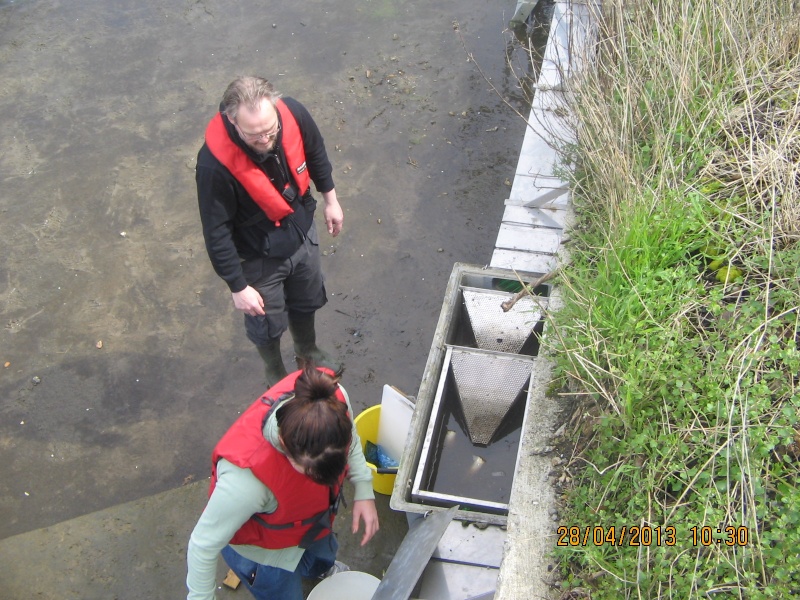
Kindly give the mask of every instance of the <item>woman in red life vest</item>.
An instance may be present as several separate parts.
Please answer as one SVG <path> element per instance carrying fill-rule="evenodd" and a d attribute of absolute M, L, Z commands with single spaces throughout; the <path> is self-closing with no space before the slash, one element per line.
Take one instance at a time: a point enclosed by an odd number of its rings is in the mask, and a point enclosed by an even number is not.
<path fill-rule="evenodd" d="M 361 544 L 366 544 L 380 528 L 372 488 L 372 474 L 366 463 L 352 418 L 352 409 L 344 389 L 339 384 L 339 375 L 327 369 L 308 366 L 281 380 L 248 408 L 222 437 L 213 451 L 211 487 L 209 501 L 191 536 L 188 549 L 187 600 L 214 600 L 217 557 L 220 553 L 255 598 L 267 600 L 303 600 L 301 577 L 317 578 L 348 567 L 335 560 L 338 544 L 332 528 L 346 476 L 355 486 L 352 529 L 355 534 L 363 520 L 364 528 Z"/>

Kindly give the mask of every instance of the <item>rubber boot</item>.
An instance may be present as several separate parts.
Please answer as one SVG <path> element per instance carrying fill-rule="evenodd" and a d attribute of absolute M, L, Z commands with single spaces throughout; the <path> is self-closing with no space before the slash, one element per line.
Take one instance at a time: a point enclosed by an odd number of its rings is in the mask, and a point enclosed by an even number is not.
<path fill-rule="evenodd" d="M 265 365 L 265 372 L 267 387 L 271 387 L 288 375 L 286 368 L 281 355 L 280 342 L 280 338 L 276 339 L 270 340 L 267 345 L 256 347 Z"/>
<path fill-rule="evenodd" d="M 315 313 L 300 315 L 289 315 L 289 329 L 293 338 L 295 354 L 298 367 L 302 369 L 307 362 L 311 362 L 316 366 L 324 366 L 336 372 L 342 367 L 328 353 L 320 349 L 316 344 L 315 321 Z"/>

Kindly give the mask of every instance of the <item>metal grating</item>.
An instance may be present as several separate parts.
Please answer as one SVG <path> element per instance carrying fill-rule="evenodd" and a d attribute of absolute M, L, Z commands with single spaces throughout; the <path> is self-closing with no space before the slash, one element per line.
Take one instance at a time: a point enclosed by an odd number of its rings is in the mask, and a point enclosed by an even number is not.
<path fill-rule="evenodd" d="M 454 350 L 451 357 L 451 366 L 466 422 L 470 438 L 473 444 L 488 445 L 500 424 L 531 375 L 532 366 L 530 360 L 504 356 Z"/>
<path fill-rule="evenodd" d="M 538 302 L 528 295 L 521 297 L 508 312 L 504 312 L 501 306 L 503 302 L 513 297 L 513 294 L 488 290 L 478 291 L 463 289 L 463 297 L 478 348 L 514 354 L 518 353 L 530 336 L 536 324 L 541 320 L 543 311 Z"/>

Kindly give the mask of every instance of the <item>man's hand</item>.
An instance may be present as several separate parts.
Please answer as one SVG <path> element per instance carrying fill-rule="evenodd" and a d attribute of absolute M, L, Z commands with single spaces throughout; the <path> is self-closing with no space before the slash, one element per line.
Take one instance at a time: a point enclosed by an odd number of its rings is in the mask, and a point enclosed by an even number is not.
<path fill-rule="evenodd" d="M 264 301 L 261 295 L 251 286 L 248 286 L 239 292 L 232 293 L 233 302 L 236 309 L 241 311 L 248 315 L 254 316 L 265 314 L 264 307 Z"/>
<path fill-rule="evenodd" d="M 325 219 L 327 230 L 334 238 L 341 232 L 343 224 L 343 211 L 338 201 L 335 189 L 322 194 L 325 205 L 323 214 Z"/>
<path fill-rule="evenodd" d="M 357 533 L 359 529 L 359 520 L 363 519 L 365 527 L 363 537 L 360 545 L 363 546 L 372 538 L 379 529 L 379 524 L 377 511 L 374 500 L 360 500 L 354 502 L 353 509 L 353 516 L 352 533 Z"/>

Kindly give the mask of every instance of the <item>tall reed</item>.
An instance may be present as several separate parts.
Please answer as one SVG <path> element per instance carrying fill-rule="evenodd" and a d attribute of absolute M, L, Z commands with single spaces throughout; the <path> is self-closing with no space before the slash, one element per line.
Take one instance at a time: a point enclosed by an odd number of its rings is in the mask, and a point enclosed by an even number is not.
<path fill-rule="evenodd" d="M 565 491 L 562 522 L 594 527 L 675 528 L 675 541 L 632 545 L 610 538 L 605 543 L 559 547 L 565 587 L 585 589 L 595 598 L 785 598 L 800 594 L 800 437 L 800 318 L 800 33 L 799 18 L 792 1 L 754 0 L 642 1 L 603 4 L 598 39 L 580 72 L 569 75 L 566 99 L 576 142 L 564 149 L 565 160 L 577 165 L 571 185 L 578 221 L 571 237 L 571 264 L 561 272 L 564 307 L 555 315 L 546 346 L 557 362 L 563 392 L 582 398 L 576 427 L 568 433 L 576 450 L 567 469 L 576 476 Z M 740 536 L 730 544 L 726 527 Z"/>

